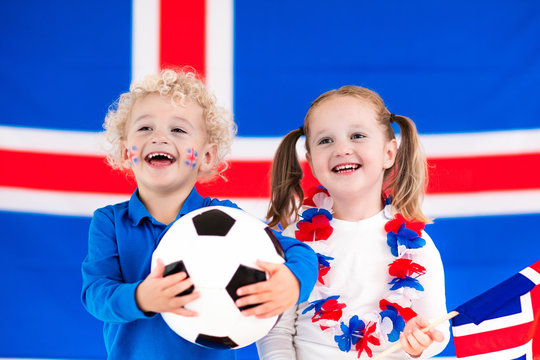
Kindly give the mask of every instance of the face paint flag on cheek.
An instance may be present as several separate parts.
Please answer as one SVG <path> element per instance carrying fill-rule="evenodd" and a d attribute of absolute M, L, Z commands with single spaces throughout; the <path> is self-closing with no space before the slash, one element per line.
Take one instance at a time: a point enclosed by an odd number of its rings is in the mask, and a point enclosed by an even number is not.
<path fill-rule="evenodd" d="M 186 159 L 185 164 L 189 166 L 193 169 L 195 168 L 198 155 L 198 153 L 192 148 L 191 148 L 187 150 L 187 155 Z"/>
<path fill-rule="evenodd" d="M 131 167 L 135 167 L 133 166 L 138 163 L 139 159 L 137 156 L 137 147 L 135 146 L 131 146 L 133 147 L 128 148 L 128 156 Z"/>

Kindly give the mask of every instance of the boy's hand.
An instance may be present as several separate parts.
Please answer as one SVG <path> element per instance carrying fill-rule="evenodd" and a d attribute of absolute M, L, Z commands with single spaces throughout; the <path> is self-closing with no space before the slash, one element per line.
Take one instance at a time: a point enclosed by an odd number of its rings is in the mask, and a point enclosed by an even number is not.
<path fill-rule="evenodd" d="M 408 321 L 400 337 L 400 342 L 402 347 L 407 353 L 413 357 L 417 357 L 421 355 L 425 349 L 435 341 L 440 342 L 444 341 L 444 335 L 439 330 L 433 329 L 425 333 L 421 330 L 429 326 L 429 322 L 422 316 L 417 316 Z"/>
<path fill-rule="evenodd" d="M 238 307 L 253 304 L 261 304 L 257 306 L 243 311 L 242 313 L 247 316 L 255 315 L 259 318 L 267 318 L 282 314 L 286 310 L 298 302 L 299 294 L 299 284 L 296 278 L 286 265 L 266 262 L 258 260 L 257 265 L 266 272 L 270 274 L 270 278 L 266 281 L 242 287 L 237 290 L 237 294 L 242 297 L 235 302 Z"/>
<path fill-rule="evenodd" d="M 144 312 L 153 312 L 157 313 L 168 312 L 177 314 L 183 316 L 197 316 L 196 312 L 184 308 L 184 305 L 198 298 L 199 294 L 196 292 L 183 296 L 175 296 L 193 285 L 190 279 L 186 277 L 186 273 L 182 272 L 163 277 L 164 267 L 162 260 L 158 258 L 156 266 L 143 282 L 140 283 L 136 290 L 135 295 L 137 306 Z"/>

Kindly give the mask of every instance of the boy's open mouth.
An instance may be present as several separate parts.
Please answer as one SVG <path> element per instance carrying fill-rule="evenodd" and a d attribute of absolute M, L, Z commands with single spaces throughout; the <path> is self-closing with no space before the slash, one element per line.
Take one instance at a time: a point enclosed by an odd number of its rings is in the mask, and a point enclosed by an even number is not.
<path fill-rule="evenodd" d="M 355 171 L 360 168 L 360 165 L 355 163 L 350 163 L 346 164 L 340 164 L 332 168 L 332 172 L 340 174 L 345 173 L 350 173 Z"/>
<path fill-rule="evenodd" d="M 175 157 L 170 154 L 162 152 L 155 152 L 149 154 L 145 156 L 145 161 L 151 165 L 156 166 L 165 166 L 170 165 L 176 161 Z"/>

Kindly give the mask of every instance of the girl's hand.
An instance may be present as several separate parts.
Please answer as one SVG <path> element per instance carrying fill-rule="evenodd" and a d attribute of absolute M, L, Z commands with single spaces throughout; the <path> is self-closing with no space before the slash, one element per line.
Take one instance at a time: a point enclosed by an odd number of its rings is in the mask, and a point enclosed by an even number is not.
<path fill-rule="evenodd" d="M 135 295 L 137 306 L 144 312 L 153 312 L 157 313 L 168 312 L 177 314 L 183 316 L 197 316 L 196 312 L 184 308 L 184 305 L 198 298 L 199 294 L 196 292 L 183 296 L 175 296 L 184 291 L 193 285 L 190 279 L 186 277 L 186 272 L 181 272 L 163 277 L 164 267 L 162 260 L 158 258 L 156 266 L 143 282 L 140 283 L 136 290 Z"/>
<path fill-rule="evenodd" d="M 261 304 L 253 308 L 247 309 L 242 312 L 245 316 L 255 315 L 259 318 L 267 318 L 279 315 L 292 306 L 298 301 L 300 288 L 298 281 L 286 265 L 265 262 L 258 260 L 257 264 L 260 268 L 270 274 L 270 278 L 266 281 L 242 287 L 237 290 L 237 294 L 242 297 L 235 302 L 238 307 L 253 304 Z"/>
<path fill-rule="evenodd" d="M 444 339 L 444 335 L 439 330 L 433 329 L 425 333 L 421 330 L 429 326 L 429 322 L 421 316 L 417 316 L 408 321 L 400 337 L 401 346 L 407 353 L 413 357 L 419 357 L 427 347 L 433 343 L 433 341 L 442 342 Z"/>

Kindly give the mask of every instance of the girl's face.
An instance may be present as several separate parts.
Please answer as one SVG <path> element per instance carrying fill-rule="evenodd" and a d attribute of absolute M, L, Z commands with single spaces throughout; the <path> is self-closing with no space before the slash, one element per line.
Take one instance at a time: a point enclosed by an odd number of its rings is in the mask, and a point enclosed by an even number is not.
<path fill-rule="evenodd" d="M 397 148 L 397 140 L 386 140 L 383 129 L 376 119 L 376 114 L 373 105 L 361 99 L 350 96 L 336 96 L 326 100 L 315 108 L 309 119 L 309 151 L 307 158 L 313 173 L 319 181 L 329 192 L 336 201 L 344 200 L 349 202 L 358 200 L 365 201 L 372 200 L 380 203 L 384 171 L 393 165 Z"/>
<path fill-rule="evenodd" d="M 217 147 L 207 143 L 207 136 L 202 107 L 191 101 L 187 101 L 184 106 L 175 106 L 170 102 L 170 98 L 160 96 L 156 94 L 150 94 L 136 101 L 132 108 L 130 118 L 127 124 L 125 145 L 125 164 L 132 167 L 140 192 L 152 191 L 162 193 L 168 193 L 180 190 L 188 193 L 194 185 L 200 173 L 211 170 L 215 162 Z"/>

